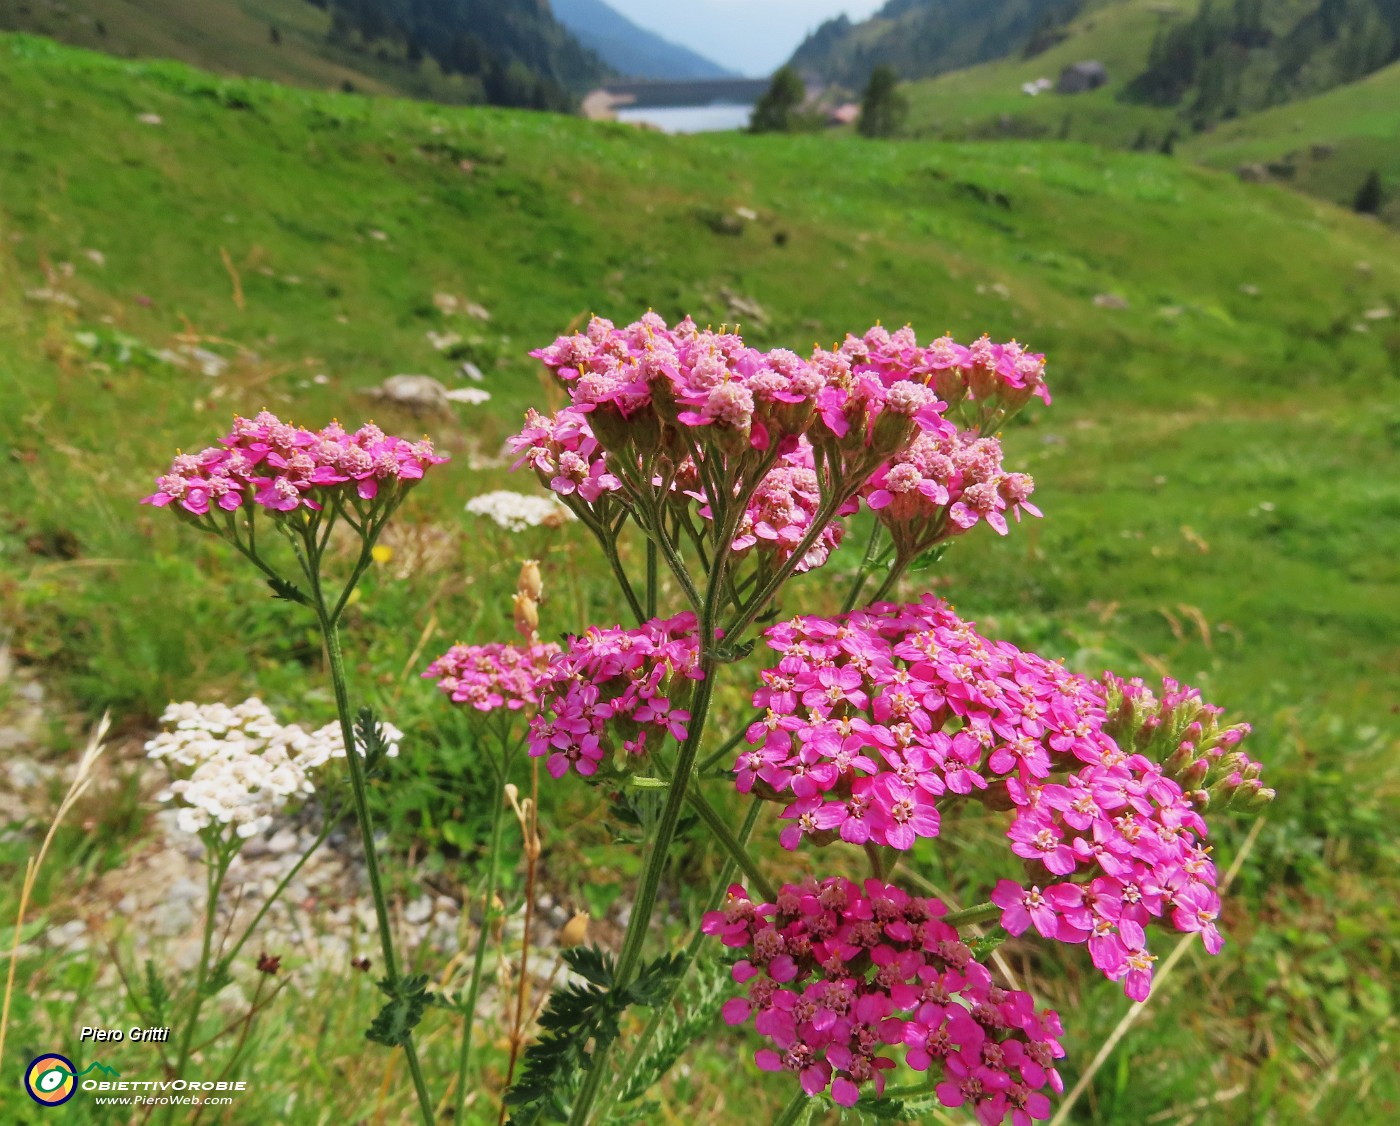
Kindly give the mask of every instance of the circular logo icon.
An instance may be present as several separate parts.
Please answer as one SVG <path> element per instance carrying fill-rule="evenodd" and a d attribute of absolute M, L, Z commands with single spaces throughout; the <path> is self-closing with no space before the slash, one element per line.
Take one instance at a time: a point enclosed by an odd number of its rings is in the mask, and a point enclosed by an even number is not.
<path fill-rule="evenodd" d="M 71 1099 L 76 1090 L 75 1067 L 70 1059 L 55 1053 L 47 1053 L 36 1058 L 28 1065 L 24 1077 L 24 1086 L 31 1098 L 41 1105 L 54 1107 Z"/>

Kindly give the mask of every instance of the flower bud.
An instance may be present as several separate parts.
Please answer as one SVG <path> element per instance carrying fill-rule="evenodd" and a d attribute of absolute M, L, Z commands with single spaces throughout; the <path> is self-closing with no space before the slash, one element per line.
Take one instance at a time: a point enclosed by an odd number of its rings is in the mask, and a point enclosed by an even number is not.
<path fill-rule="evenodd" d="M 517 632 L 527 639 L 535 639 L 539 621 L 537 604 L 534 599 L 526 595 L 518 593 L 513 596 L 514 612 L 514 622 Z"/>
<path fill-rule="evenodd" d="M 526 559 L 522 564 L 517 584 L 517 593 L 537 603 L 542 601 L 543 592 L 542 577 L 538 560 Z"/>
<path fill-rule="evenodd" d="M 587 941 L 590 915 L 586 910 L 574 914 L 558 932 L 558 943 L 561 948 L 571 948 L 581 945 Z"/>

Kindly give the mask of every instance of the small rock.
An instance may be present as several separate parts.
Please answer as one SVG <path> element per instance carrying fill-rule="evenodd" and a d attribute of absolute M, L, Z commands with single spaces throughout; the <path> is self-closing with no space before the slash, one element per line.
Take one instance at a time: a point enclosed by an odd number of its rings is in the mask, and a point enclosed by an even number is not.
<path fill-rule="evenodd" d="M 474 302 L 467 302 L 464 306 L 464 311 L 474 317 L 483 321 L 489 321 L 491 318 L 491 314 L 485 307 L 478 303 Z"/>
<path fill-rule="evenodd" d="M 149 126 L 158 126 L 164 123 L 161 116 L 154 113 L 143 113 L 136 116 L 138 122 Z"/>
<path fill-rule="evenodd" d="M 1253 297 L 1258 297 L 1261 291 L 1259 287 L 1251 283 L 1244 283 L 1239 288 L 1241 293 Z"/>
<path fill-rule="evenodd" d="M 463 339 L 458 333 L 452 332 L 439 333 L 434 331 L 428 331 L 425 336 L 436 351 L 443 351 L 461 344 Z"/>
<path fill-rule="evenodd" d="M 195 912 L 188 901 L 171 899 L 156 905 L 153 911 L 147 916 L 152 934 L 158 937 L 173 937 L 185 933 L 194 924 Z"/>
<path fill-rule="evenodd" d="M 474 363 L 470 361 L 465 361 L 459 369 L 459 375 L 464 378 L 469 379 L 475 382 L 480 382 L 484 381 L 484 375 L 479 367 Z"/>
<path fill-rule="evenodd" d="M 73 296 L 55 288 L 49 286 L 26 290 L 24 295 L 27 300 L 37 303 L 51 304 L 75 310 L 79 308 L 79 302 Z"/>
<path fill-rule="evenodd" d="M 747 207 L 742 206 L 734 208 L 734 211 L 737 216 L 747 221 L 755 221 L 759 218 L 757 212 Z"/>
<path fill-rule="evenodd" d="M 267 848 L 269 852 L 276 854 L 286 853 L 296 849 L 299 843 L 297 835 L 293 830 L 286 828 L 278 830 L 267 842 Z"/>
<path fill-rule="evenodd" d="M 450 409 L 446 388 L 437 380 L 427 375 L 415 374 L 397 374 L 386 379 L 381 386 L 364 392 L 366 396 L 391 402 L 416 413 L 448 413 Z"/>
<path fill-rule="evenodd" d="M 1394 316 L 1394 311 L 1386 307 L 1377 307 L 1365 311 L 1362 316 L 1367 320 L 1374 321 L 1387 319 Z"/>
<path fill-rule="evenodd" d="M 492 399 L 490 393 L 480 388 L 459 388 L 446 391 L 445 396 L 448 400 L 473 405 L 481 405 Z"/>
<path fill-rule="evenodd" d="M 384 242 L 388 240 L 388 236 L 386 232 L 378 229 L 370 229 L 367 233 L 370 238 L 376 241 Z"/>
<path fill-rule="evenodd" d="M 100 250 L 94 249 L 86 249 L 82 251 L 83 255 L 93 263 L 99 267 L 105 267 L 106 261 L 105 255 Z"/>
<path fill-rule="evenodd" d="M 1093 305 L 1099 308 L 1121 310 L 1129 308 L 1129 303 L 1126 298 L 1116 294 L 1108 293 L 1098 293 L 1093 298 Z"/>
<path fill-rule="evenodd" d="M 432 299 L 434 306 L 445 315 L 453 315 L 460 311 L 461 303 L 455 295 L 445 292 L 435 292 Z"/>
<path fill-rule="evenodd" d="M 1247 183 L 1266 183 L 1269 178 L 1269 170 L 1263 163 L 1251 162 L 1237 166 L 1236 173 L 1238 180 Z"/>

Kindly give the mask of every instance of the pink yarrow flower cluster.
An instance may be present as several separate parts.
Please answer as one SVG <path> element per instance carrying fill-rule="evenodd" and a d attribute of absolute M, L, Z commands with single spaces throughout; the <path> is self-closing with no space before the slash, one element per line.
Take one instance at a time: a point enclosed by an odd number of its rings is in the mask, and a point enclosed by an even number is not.
<path fill-rule="evenodd" d="M 550 662 L 561 653 L 559 646 L 552 643 L 538 643 L 527 645 L 491 643 L 480 645 L 456 644 L 432 663 L 422 675 L 426 679 L 437 679 L 437 687 L 455 703 L 465 704 L 482 711 L 534 709 L 538 705 L 537 684 Z"/>
<path fill-rule="evenodd" d="M 1158 763 L 1121 749 L 1106 729 L 1105 687 L 1004 642 L 990 642 L 931 595 L 911 606 L 882 604 L 831 620 L 799 617 L 771 628 L 765 636 L 782 659 L 764 672 L 753 702 L 766 712 L 746 733 L 751 746 L 735 762 L 737 787 L 788 801 L 780 842 L 792 849 L 804 838 L 907 849 L 940 831 L 939 803 L 971 796 L 993 807 L 1015 810 L 1008 835 L 1013 853 L 1025 860 L 1032 878 L 1027 888 L 1004 880 L 993 898 L 1013 935 L 1032 925 L 1045 937 L 1088 944 L 1095 965 L 1139 1001 L 1150 987 L 1153 957 L 1147 949 L 1145 926 L 1154 921 L 1201 934 L 1210 953 L 1220 950 L 1215 867 L 1203 842 L 1207 828 L 1194 802 Z"/>
<path fill-rule="evenodd" d="M 902 1048 L 911 1069 L 943 1074 L 935 1093 L 944 1106 L 970 1108 L 983 1126 L 1009 1121 L 1018 1126 L 1050 1116 L 1046 1090 L 1064 1090 L 1053 1061 L 1063 1056 L 1060 1021 L 1053 1011 L 1036 1012 L 1031 995 L 999 987 L 952 926 L 942 921 L 947 909 L 939 900 L 916 898 L 873 878 L 862 885 L 837 877 L 782 887 L 775 903 L 754 904 L 740 885 L 732 886 L 725 908 L 705 915 L 701 929 L 744 955 L 732 970 L 735 981 L 746 986 L 746 995 L 726 1002 L 722 1015 L 731 1026 L 753 1019 L 756 1031 L 773 1044 L 756 1052 L 755 1061 L 764 1070 L 794 1072 L 808 1096 L 827 1091 L 839 1105 L 853 1106 L 866 1086 L 883 1091 L 884 1072 L 896 1066 L 894 1052 Z"/>
<path fill-rule="evenodd" d="M 616 764 L 625 763 L 627 756 L 645 754 L 668 737 L 683 741 L 691 713 L 677 705 L 690 698 L 689 682 L 700 678 L 696 617 L 689 611 L 668 619 L 653 619 L 637 629 L 590 628 L 582 636 L 571 638 L 565 650 L 553 659 L 535 685 L 540 708 L 530 725 L 529 752 L 534 757 L 547 756 L 546 768 L 555 779 L 563 776 L 571 767 L 585 777 L 596 773 L 607 755 Z"/>
<path fill-rule="evenodd" d="M 247 504 L 275 513 L 287 513 L 303 507 L 317 511 L 343 494 L 373 501 L 383 488 L 408 486 L 420 480 L 428 467 L 449 460 L 437 454 L 427 439 L 415 443 L 387 435 L 372 423 L 348 433 L 336 421 L 316 432 L 285 423 L 265 410 L 252 419 L 238 417 L 222 443 L 195 454 L 177 454 L 168 472 L 157 479 L 157 491 L 141 501 L 162 508 L 173 504 L 196 516 L 205 516 L 213 507 L 230 513 Z"/>
<path fill-rule="evenodd" d="M 896 547 L 909 551 L 924 550 L 937 541 L 966 532 L 983 521 L 1001 535 L 1008 534 L 1007 512 L 1019 522 L 1022 511 L 1039 518 L 1041 511 L 1028 500 L 1035 487 L 1029 474 L 1004 471 L 1000 441 L 970 430 L 948 435 L 919 435 L 907 450 L 880 467 L 861 491 L 867 504 L 891 531 Z"/>
<path fill-rule="evenodd" d="M 562 338 L 534 353 L 568 389 L 574 409 L 588 415 L 594 434 L 609 448 L 619 450 L 630 443 L 648 447 L 663 440 L 662 426 L 686 427 L 733 449 L 787 449 L 793 440 L 815 426 L 814 441 L 832 440 L 844 445 L 874 443 L 879 416 L 888 415 L 881 440 L 896 446 L 919 429 L 943 430 L 942 404 L 923 380 L 892 361 L 879 365 L 869 361 L 870 349 L 861 346 L 856 362 L 844 352 L 817 351 L 809 361 L 783 348 L 764 353 L 747 345 L 737 333 L 701 330 L 688 317 L 671 329 L 653 312 L 621 330 L 606 319 L 593 317 L 585 332 Z M 681 442 L 676 449 L 682 456 L 689 448 Z"/>
<path fill-rule="evenodd" d="M 1049 406 L 1051 399 L 1044 377 L 1045 359 L 1043 354 L 1029 352 L 1015 341 L 1002 344 L 994 343 L 985 335 L 968 348 L 945 335 L 921 351 L 914 370 L 928 374 L 937 393 L 954 408 L 967 400 L 982 404 L 994 404 L 1009 413 L 1019 410 L 1034 396 Z"/>
<path fill-rule="evenodd" d="M 907 849 L 919 838 L 939 834 L 938 800 L 979 793 L 995 781 L 1016 789 L 1047 776 L 1078 742 L 1096 751 L 1113 743 L 1099 731 L 1103 703 L 1087 680 L 1037 656 L 985 638 L 941 601 L 929 596 L 906 607 L 887 603 L 835 618 L 798 617 L 770 628 L 764 635 L 781 660 L 761 673 L 762 684 L 752 699 L 765 713 L 746 733 L 751 746 L 735 763 L 739 790 L 791 796 L 781 843 L 793 849 L 804 836 Z"/>

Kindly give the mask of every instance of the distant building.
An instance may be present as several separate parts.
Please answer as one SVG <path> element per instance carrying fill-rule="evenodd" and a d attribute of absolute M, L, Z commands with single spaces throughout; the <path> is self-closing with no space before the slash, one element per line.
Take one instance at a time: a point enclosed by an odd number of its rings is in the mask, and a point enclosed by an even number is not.
<path fill-rule="evenodd" d="M 1108 80 L 1107 70 L 1101 62 L 1094 60 L 1077 62 L 1062 69 L 1055 91 L 1061 94 L 1077 94 L 1093 90 L 1105 84 Z"/>
<path fill-rule="evenodd" d="M 852 125 L 860 118 L 860 104 L 853 102 L 848 102 L 836 106 L 830 109 L 827 115 L 827 123 L 833 126 Z"/>

